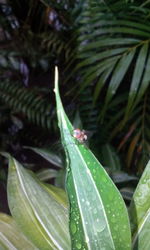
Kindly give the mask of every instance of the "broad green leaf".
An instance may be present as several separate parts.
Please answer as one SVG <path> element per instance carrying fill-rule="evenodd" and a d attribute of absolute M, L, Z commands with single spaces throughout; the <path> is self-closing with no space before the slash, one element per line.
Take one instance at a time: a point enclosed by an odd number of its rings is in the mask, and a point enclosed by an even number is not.
<path fill-rule="evenodd" d="M 30 240 L 26 238 L 26 237 L 20 230 L 18 226 L 12 217 L 8 215 L 1 213 L 0 214 L 0 249 L 3 250 L 24 250 L 28 249 L 33 250 L 38 250 L 38 248 L 32 244 Z"/>
<path fill-rule="evenodd" d="M 45 183 L 43 184 L 42 182 L 42 185 L 49 193 L 56 201 L 67 209 L 68 209 L 68 201 L 66 192 L 61 188 L 56 187 L 56 186 Z"/>
<path fill-rule="evenodd" d="M 138 249 L 143 250 L 149 250 L 150 248 L 150 197 L 150 161 L 149 161 L 140 180 L 136 189 L 133 196 L 129 210 L 131 225 L 132 232 L 133 236 L 133 249 L 136 250 Z"/>
<path fill-rule="evenodd" d="M 89 249 L 98 250 L 103 249 L 126 250 L 131 249 L 131 240 L 129 220 L 126 207 L 120 193 L 104 169 L 89 149 L 85 145 L 80 143 L 72 136 L 73 128 L 64 111 L 59 94 L 58 83 L 58 72 L 56 67 L 55 74 L 55 90 L 56 97 L 58 118 L 62 141 L 66 154 L 68 164 L 66 186 L 70 203 L 70 230 L 72 242 L 72 249 Z"/>
<path fill-rule="evenodd" d="M 67 210 L 64 206 L 64 204 L 59 203 L 55 196 L 53 196 L 53 191 L 50 193 L 34 176 L 25 169 L 13 158 L 9 156 L 9 164 L 8 187 L 8 201 L 11 213 L 15 219 L 22 230 L 35 245 L 39 248 L 43 250 L 52 249 L 70 249 L 70 241 L 68 229 L 68 214 Z"/>

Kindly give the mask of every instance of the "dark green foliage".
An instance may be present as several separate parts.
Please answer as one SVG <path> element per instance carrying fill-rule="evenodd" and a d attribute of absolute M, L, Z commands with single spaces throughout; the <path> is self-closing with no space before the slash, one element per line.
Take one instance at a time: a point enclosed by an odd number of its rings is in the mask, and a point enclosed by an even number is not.
<path fill-rule="evenodd" d="M 1 100 L 12 109 L 12 113 L 21 113 L 24 119 L 40 127 L 48 129 L 56 128 L 55 116 L 53 109 L 54 103 L 50 101 L 49 94 L 45 95 L 40 90 L 36 92 L 30 88 L 26 89 L 12 82 L 12 77 L 25 83 L 24 76 L 28 79 L 30 75 L 36 76 L 37 72 L 39 76 L 49 71 L 53 74 L 53 68 L 55 64 L 59 65 L 61 88 L 62 94 L 65 94 L 64 102 L 66 106 L 71 103 L 75 107 L 72 113 L 77 109 L 84 129 L 91 131 L 90 145 L 100 158 L 101 156 L 101 150 L 106 143 L 111 143 L 120 154 L 126 167 L 134 169 L 138 162 L 139 173 L 144 166 L 150 151 L 149 138 L 149 94 L 148 96 L 150 73 L 149 67 L 150 61 L 150 52 L 149 48 L 150 38 L 150 18 L 149 1 L 141 2 L 143 1 L 111 0 L 102 1 L 90 0 L 74 1 L 70 0 L 58 1 L 48 0 L 36 1 L 16 1 L 9 1 L 10 6 L 6 5 L 6 9 L 11 6 L 11 11 L 4 12 L 1 8 L 1 14 L 2 26 L 5 37 L 2 41 L 0 62 L 2 75 L 2 79 L 8 78 L 7 82 L 2 81 L 0 86 Z M 18 21 L 18 26 L 12 27 L 11 19 Z M 24 72 L 20 69 L 23 65 L 28 71 Z M 6 31 L 10 35 L 9 40 L 6 35 Z M 46 84 L 46 93 L 50 93 Z M 39 85 L 35 83 L 36 87 L 40 89 Z M 51 80 L 47 79 L 53 83 L 53 76 Z M 126 163 L 123 158 L 127 159 Z M 144 103 L 146 102 L 146 110 Z"/>
<path fill-rule="evenodd" d="M 148 161 L 150 156 L 150 120 L 149 116 L 150 110 L 149 111 L 150 103 L 150 89 L 148 89 L 141 101 L 136 107 L 127 125 L 121 134 L 120 138 L 118 142 L 118 151 L 123 151 L 124 155 L 126 155 L 125 157 L 125 161 L 126 165 L 128 168 L 132 168 L 133 171 L 137 171 L 140 175 L 141 174 L 145 165 Z M 120 121 L 113 132 L 114 132 L 113 137 L 113 141 L 120 130 L 122 125 Z"/>
<path fill-rule="evenodd" d="M 111 1 L 105 1 L 109 4 L 102 2 L 98 4 L 97 1 L 86 1 L 85 7 L 82 13 L 82 18 L 80 22 L 78 42 L 79 41 L 77 57 L 80 61 L 77 66 L 75 71 L 79 72 L 81 80 L 83 83 L 80 88 L 81 92 L 88 84 L 94 84 L 95 88 L 94 97 L 93 95 L 94 101 L 99 101 L 99 97 L 103 89 L 105 89 L 105 103 L 103 109 L 100 111 L 102 115 L 107 109 L 112 99 L 120 88 L 124 91 L 122 84 L 126 84 L 126 88 L 129 96 L 127 101 L 125 113 L 125 119 L 128 119 L 134 108 L 141 99 L 148 87 L 150 74 L 149 69 L 150 53 L 149 55 L 150 20 L 145 21 L 143 18 L 139 18 L 139 12 L 131 12 L 131 6 L 123 1 L 119 1 L 116 3 L 111 4 Z M 141 12 L 140 15 L 142 17 Z"/>
<path fill-rule="evenodd" d="M 46 98 L 39 93 L 33 89 L 26 88 L 19 84 L 15 82 L 6 81 L 2 81 L 0 84 L 0 97 L 3 102 L 9 107 L 13 110 L 11 112 L 20 113 L 23 115 L 24 119 L 26 119 L 30 122 L 40 127 L 42 127 L 46 129 L 50 129 L 51 128 L 51 124 L 52 118 L 54 114 L 54 110 L 52 106 L 53 105 L 49 103 L 49 98 Z"/>
<path fill-rule="evenodd" d="M 144 4 L 136 1 L 102 1 L 98 2 L 94 0 L 90 1 L 84 1 L 84 7 L 81 14 L 78 25 L 78 45 L 76 51 L 76 67 L 71 74 L 77 75 L 79 80 L 77 87 L 78 94 L 86 92 L 87 85 L 93 89 L 90 95 L 95 107 L 99 107 L 97 118 L 95 122 L 97 129 L 93 142 L 97 149 L 102 142 L 110 142 L 119 149 L 122 157 L 126 159 L 125 165 L 134 169 L 138 161 L 138 170 L 143 169 L 150 154 L 149 135 L 149 126 L 148 122 L 144 122 L 144 130 L 141 118 L 145 120 L 146 113 L 141 112 L 142 117 L 137 110 L 143 110 L 143 100 L 149 100 L 148 92 L 149 86 L 150 73 L 149 69 L 150 55 L 149 45 L 150 41 L 150 12 L 148 9 L 148 2 Z M 84 116 L 90 112 L 93 105 L 86 108 Z M 136 123 L 134 132 L 130 134 L 130 129 L 133 123 Z M 147 131 L 144 137 L 142 131 Z M 136 120 L 140 120 L 137 125 Z"/>

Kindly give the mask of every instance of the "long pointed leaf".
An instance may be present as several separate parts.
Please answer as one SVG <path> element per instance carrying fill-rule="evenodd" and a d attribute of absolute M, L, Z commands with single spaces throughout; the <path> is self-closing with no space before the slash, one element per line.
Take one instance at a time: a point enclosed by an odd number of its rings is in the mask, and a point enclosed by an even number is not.
<path fill-rule="evenodd" d="M 40 148 L 30 147 L 24 147 L 32 150 L 33 150 L 33 151 L 41 156 L 49 162 L 59 167 L 62 167 L 63 163 L 62 162 L 61 156 L 60 158 L 59 155 L 54 152 L 47 149 Z"/>
<path fill-rule="evenodd" d="M 147 55 L 148 47 L 148 43 L 145 43 L 141 48 L 141 49 L 138 56 L 136 64 L 134 71 L 132 80 L 130 89 L 128 102 L 127 107 L 126 113 L 128 114 L 128 113 L 132 107 L 139 88 L 140 82 L 141 84 L 142 76 L 145 67 L 145 63 Z"/>
<path fill-rule="evenodd" d="M 67 211 L 65 207 L 60 203 L 58 201 L 55 196 L 52 195 L 53 193 L 46 190 L 39 181 L 35 178 L 26 170 L 13 158 L 9 156 L 9 165 L 8 188 L 8 200 L 10 209 L 13 216 L 23 231 L 30 239 L 36 246 L 43 250 L 52 249 L 70 249 L 70 245 L 68 227 Z"/>
<path fill-rule="evenodd" d="M 34 250 L 38 250 L 38 248 L 32 244 L 30 240 L 26 238 L 26 237 L 19 229 L 13 218 L 8 215 L 1 213 L 0 216 L 0 249 L 3 250 L 7 250 L 5 249 L 12 250 L 27 249 Z"/>
<path fill-rule="evenodd" d="M 143 95 L 147 89 L 150 84 L 150 79 L 149 81 L 150 77 L 150 52 L 148 55 L 147 63 L 146 61 L 145 69 L 142 81 L 138 92 L 137 95 L 135 102 L 135 106 L 140 101 Z"/>
<path fill-rule="evenodd" d="M 127 250 L 131 248 L 130 227 L 126 208 L 123 200 L 119 192 L 110 178 L 104 169 L 92 153 L 86 146 L 81 144 L 72 136 L 73 128 L 64 111 L 59 94 L 58 85 L 58 72 L 56 67 L 55 76 L 55 90 L 57 107 L 57 111 L 62 140 L 66 153 L 68 166 L 66 187 L 69 196 L 70 206 L 70 229 L 73 249 L 91 249 L 97 250 L 104 249 Z"/>
<path fill-rule="evenodd" d="M 115 70 L 112 75 L 111 82 L 110 80 L 109 86 L 107 92 L 106 101 L 106 105 L 109 102 L 116 92 L 121 82 L 129 67 L 132 61 L 135 54 L 135 50 L 134 48 L 131 52 L 123 56 L 118 63 Z"/>
<path fill-rule="evenodd" d="M 148 250 L 150 249 L 150 242 L 149 238 L 150 226 L 150 184 L 149 186 L 150 180 L 150 160 L 139 182 L 130 205 L 129 211 L 131 223 L 131 227 L 133 236 L 133 249 L 135 250 L 139 249 Z"/>

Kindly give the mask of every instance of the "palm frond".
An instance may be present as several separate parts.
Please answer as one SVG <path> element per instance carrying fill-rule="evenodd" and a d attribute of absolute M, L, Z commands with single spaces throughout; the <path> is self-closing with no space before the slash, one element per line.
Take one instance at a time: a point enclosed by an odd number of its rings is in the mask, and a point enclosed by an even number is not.
<path fill-rule="evenodd" d="M 139 173 L 142 173 L 143 169 L 144 169 L 145 165 L 149 159 L 150 155 L 150 120 L 149 116 L 150 108 L 150 101 L 149 103 L 150 98 L 149 91 L 147 91 L 140 102 L 136 107 L 134 110 L 130 119 L 123 130 L 119 133 L 123 136 L 118 137 L 117 142 L 118 140 L 118 151 L 123 152 L 127 152 L 125 158 L 126 166 L 134 171 L 138 170 Z M 115 133 L 114 134 L 112 130 L 113 137 L 113 141 L 114 139 L 116 142 L 117 135 L 119 132 L 121 122 L 120 120 L 120 125 L 119 123 L 116 130 L 116 128 L 114 129 Z"/>
<path fill-rule="evenodd" d="M 93 0 L 94 1 L 87 2 L 86 7 L 83 12 L 81 21 L 80 22 L 81 28 L 79 28 L 78 47 L 77 57 L 78 63 L 74 72 L 78 72 L 80 76 L 82 84 L 80 90 L 80 92 L 90 84 L 94 84 L 95 88 L 94 98 L 97 102 L 105 86 L 105 99 L 104 108 L 101 114 L 103 114 L 119 89 L 123 89 L 121 86 L 127 84 L 126 89 L 128 89 L 128 100 L 126 105 L 125 118 L 129 117 L 135 107 L 140 101 L 149 85 L 150 71 L 149 72 L 150 53 L 149 49 L 150 39 L 150 20 L 144 21 L 143 15 L 131 11 L 131 4 L 124 3 L 126 6 L 123 11 L 119 6 L 119 2 L 123 4 L 123 1 L 116 1 L 116 3 L 120 12 L 114 14 L 113 9 L 114 4 L 109 1 L 107 5 L 103 3 L 100 4 Z"/>

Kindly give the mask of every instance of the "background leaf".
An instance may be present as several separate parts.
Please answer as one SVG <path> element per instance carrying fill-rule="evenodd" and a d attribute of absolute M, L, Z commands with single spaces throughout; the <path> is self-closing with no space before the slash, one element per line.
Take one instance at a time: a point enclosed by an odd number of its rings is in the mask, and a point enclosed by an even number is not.
<path fill-rule="evenodd" d="M 149 224 L 150 218 L 150 184 L 150 161 L 149 161 L 139 182 L 132 199 L 129 211 L 130 216 L 131 226 L 133 237 L 133 249 L 141 249 L 148 250 L 150 247 L 149 237 L 150 223 Z"/>
<path fill-rule="evenodd" d="M 32 241 L 35 245 L 41 249 L 70 249 L 70 241 L 68 229 L 68 213 L 66 208 L 63 203 L 58 202 L 55 195 L 53 195 L 54 191 L 53 189 L 51 193 L 44 188 L 40 182 L 23 168 L 14 158 L 10 158 L 9 161 L 8 191 L 8 200 L 10 209 L 13 216 L 22 230 Z"/>
<path fill-rule="evenodd" d="M 17 249 L 19 250 L 23 249 L 38 250 L 38 248 L 31 243 L 29 239 L 27 239 L 25 235 L 21 232 L 18 226 L 12 217 L 8 215 L 1 213 L 0 214 L 0 249 L 2 250 L 9 249 L 7 250 Z"/>

